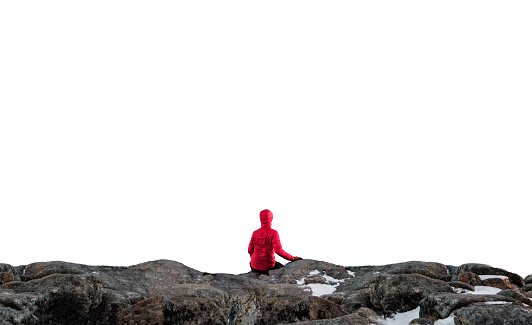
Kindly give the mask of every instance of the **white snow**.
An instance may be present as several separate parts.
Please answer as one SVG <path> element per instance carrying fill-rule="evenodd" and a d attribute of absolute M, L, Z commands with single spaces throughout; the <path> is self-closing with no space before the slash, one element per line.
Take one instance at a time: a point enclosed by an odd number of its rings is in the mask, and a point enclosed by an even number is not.
<path fill-rule="evenodd" d="M 481 280 L 485 280 L 493 278 L 497 278 L 505 280 L 509 279 L 508 278 L 507 276 L 497 275 L 479 275 L 479 276 Z"/>
<path fill-rule="evenodd" d="M 312 291 L 312 295 L 320 297 L 327 294 L 332 294 L 336 289 L 336 287 L 340 284 L 334 285 L 324 284 L 320 284 L 314 283 L 316 284 L 311 284 L 305 285 L 309 287 L 310 287 Z"/>
<path fill-rule="evenodd" d="M 419 315 L 420 307 L 417 307 L 417 308 L 406 312 L 394 314 L 391 318 L 386 318 L 384 324 L 387 325 L 407 325 L 411 322 L 410 321 L 414 319 L 419 318 Z"/>
<path fill-rule="evenodd" d="M 328 282 L 327 284 L 317 283 L 305 284 L 306 277 L 301 278 L 300 280 L 295 280 L 298 285 L 310 288 L 313 296 L 322 296 L 327 294 L 331 294 L 337 289 L 335 288 L 341 284 L 339 283 L 345 282 L 345 279 L 336 279 L 332 277 L 327 275 L 324 270 L 322 277 Z M 319 270 L 312 270 L 307 276 L 315 276 L 321 274 Z"/>
<path fill-rule="evenodd" d="M 420 307 L 416 307 L 418 308 L 402 313 L 393 314 L 391 318 L 384 319 L 384 325 L 407 325 L 414 319 L 419 318 Z M 454 320 L 454 315 L 452 315 L 447 318 L 438 320 L 433 324 L 437 325 L 455 325 Z"/>
<path fill-rule="evenodd" d="M 347 270 L 348 275 L 354 278 L 355 277 L 355 273 L 353 271 Z"/>
<path fill-rule="evenodd" d="M 494 295 L 501 291 L 501 289 L 493 287 L 485 286 L 475 286 L 475 290 L 477 291 L 472 292 L 470 291 L 465 293 L 469 294 L 473 294 L 482 295 L 482 294 L 487 295 Z"/>
<path fill-rule="evenodd" d="M 500 305 L 511 304 L 511 302 L 501 301 L 493 301 L 489 302 L 484 302 L 484 304 L 489 305 Z"/>
<path fill-rule="evenodd" d="M 437 320 L 434 324 L 435 325 L 455 325 L 454 318 L 455 318 L 454 315 L 451 314 L 450 316 L 444 319 Z M 407 325 L 409 324 L 404 324 Z"/>

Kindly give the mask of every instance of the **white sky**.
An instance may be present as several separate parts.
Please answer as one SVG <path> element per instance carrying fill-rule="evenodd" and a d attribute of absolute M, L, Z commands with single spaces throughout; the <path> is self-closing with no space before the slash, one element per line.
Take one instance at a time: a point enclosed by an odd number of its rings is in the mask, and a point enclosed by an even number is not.
<path fill-rule="evenodd" d="M 532 273 L 529 255 L 532 185 L 532 41 L 532 4 L 528 1 L 302 1 L 93 1 L 1 2 L 0 10 L 0 262 L 18 265 L 55 259 L 87 264 L 128 265 L 161 258 L 176 260 L 202 271 L 237 273 L 249 271 L 247 248 L 252 231 L 259 227 L 259 211 L 268 207 L 274 214 L 273 227 L 279 231 L 284 249 L 294 255 L 345 265 L 387 264 L 415 259 L 456 265 L 478 261 L 524 275 Z"/>

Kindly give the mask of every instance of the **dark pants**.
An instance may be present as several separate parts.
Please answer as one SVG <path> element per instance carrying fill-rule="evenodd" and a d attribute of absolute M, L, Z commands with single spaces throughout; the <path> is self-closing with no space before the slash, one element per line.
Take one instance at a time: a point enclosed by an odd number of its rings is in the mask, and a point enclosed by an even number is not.
<path fill-rule="evenodd" d="M 279 269 L 285 266 L 281 263 L 276 261 L 274 266 L 271 269 L 267 270 L 257 270 L 253 268 L 250 265 L 252 272 L 253 272 L 261 274 L 269 275 L 269 271 L 272 270 Z"/>

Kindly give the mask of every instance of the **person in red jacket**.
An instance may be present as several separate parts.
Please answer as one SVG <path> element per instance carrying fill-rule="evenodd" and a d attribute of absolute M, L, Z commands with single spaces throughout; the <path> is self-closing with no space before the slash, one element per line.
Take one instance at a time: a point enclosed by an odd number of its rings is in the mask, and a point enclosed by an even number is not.
<path fill-rule="evenodd" d="M 296 256 L 294 257 L 283 250 L 280 240 L 278 232 L 270 227 L 273 217 L 272 211 L 266 209 L 260 212 L 261 228 L 254 231 L 248 247 L 248 253 L 250 254 L 251 260 L 250 265 L 253 272 L 269 275 L 269 270 L 276 269 L 283 267 L 283 264 L 275 261 L 274 253 L 275 253 L 287 260 L 291 261 L 300 260 L 301 258 Z"/>

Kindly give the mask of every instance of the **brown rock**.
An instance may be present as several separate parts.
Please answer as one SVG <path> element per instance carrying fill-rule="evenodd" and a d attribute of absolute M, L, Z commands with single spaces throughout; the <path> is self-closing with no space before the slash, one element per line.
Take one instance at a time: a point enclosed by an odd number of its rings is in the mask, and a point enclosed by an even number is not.
<path fill-rule="evenodd" d="M 435 292 L 445 292 L 454 293 L 453 289 L 444 281 L 434 279 L 418 274 L 384 274 L 375 278 L 370 284 L 370 296 L 372 305 L 386 314 L 409 311 L 417 307 L 422 299 L 428 295 Z"/>
<path fill-rule="evenodd" d="M 6 283 L 13 281 L 14 281 L 14 278 L 12 274 L 5 272 L 0 272 L 0 285 Z"/>
<path fill-rule="evenodd" d="M 463 282 L 469 284 L 473 286 L 478 286 L 482 285 L 482 282 L 479 276 L 476 274 L 472 272 L 463 272 L 465 273 L 461 273 L 458 277 L 458 281 Z"/>
<path fill-rule="evenodd" d="M 313 296 L 309 296 L 303 300 L 298 304 L 296 308 L 296 312 L 298 319 L 305 320 L 315 320 L 336 318 L 347 314 L 339 305 L 329 301 L 320 297 Z"/>

